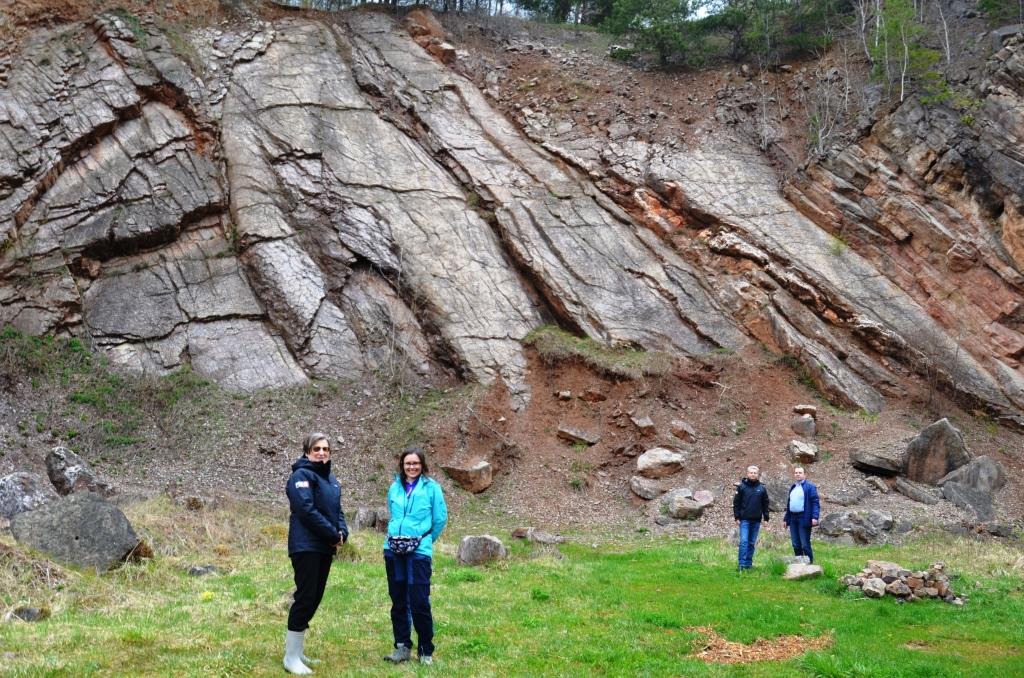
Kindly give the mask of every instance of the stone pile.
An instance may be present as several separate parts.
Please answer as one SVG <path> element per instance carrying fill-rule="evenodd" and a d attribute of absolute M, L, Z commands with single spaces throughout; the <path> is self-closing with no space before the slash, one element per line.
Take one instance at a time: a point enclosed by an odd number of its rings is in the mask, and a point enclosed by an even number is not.
<path fill-rule="evenodd" d="M 864 568 L 858 574 L 850 574 L 840 577 L 839 581 L 852 591 L 860 589 L 868 598 L 880 598 L 888 594 L 907 602 L 911 602 L 925 598 L 936 598 L 960 607 L 967 599 L 954 593 L 950 585 L 949 577 L 942 562 L 933 563 L 926 571 L 912 571 L 892 562 L 873 560 L 869 560 Z"/>

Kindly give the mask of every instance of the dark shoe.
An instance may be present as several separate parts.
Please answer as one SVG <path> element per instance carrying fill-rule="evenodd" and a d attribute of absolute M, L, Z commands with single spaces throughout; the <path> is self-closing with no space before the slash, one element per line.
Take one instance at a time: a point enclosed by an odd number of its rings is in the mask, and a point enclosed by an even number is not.
<path fill-rule="evenodd" d="M 400 644 L 396 646 L 394 650 L 391 654 L 384 657 L 384 660 L 394 663 L 399 663 L 407 661 L 411 658 L 411 647 Z"/>

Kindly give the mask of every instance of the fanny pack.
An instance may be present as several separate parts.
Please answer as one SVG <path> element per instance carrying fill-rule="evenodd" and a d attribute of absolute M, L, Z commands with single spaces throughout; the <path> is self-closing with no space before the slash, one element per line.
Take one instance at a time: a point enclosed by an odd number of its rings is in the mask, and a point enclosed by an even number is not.
<path fill-rule="evenodd" d="M 388 548 L 394 555 L 407 555 L 416 551 L 425 535 L 420 536 L 389 536 L 387 539 Z"/>

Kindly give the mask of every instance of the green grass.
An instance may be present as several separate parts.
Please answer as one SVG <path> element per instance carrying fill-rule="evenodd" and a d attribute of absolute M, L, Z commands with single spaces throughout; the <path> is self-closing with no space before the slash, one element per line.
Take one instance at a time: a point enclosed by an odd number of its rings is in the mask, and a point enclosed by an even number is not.
<path fill-rule="evenodd" d="M 671 359 L 667 354 L 654 351 L 649 352 L 627 347 L 611 347 L 605 346 L 592 339 L 577 337 L 555 326 L 546 325 L 532 331 L 523 340 L 523 344 L 534 347 L 542 359 L 549 363 L 577 360 L 604 374 L 614 377 L 630 379 L 638 379 L 648 376 L 662 376 L 668 374 L 671 369 Z"/>
<path fill-rule="evenodd" d="M 459 567 L 453 560 L 458 524 L 436 552 L 432 596 L 436 626 L 436 664 L 428 671 L 415 666 L 389 667 L 380 660 L 390 643 L 387 594 L 380 555 L 381 537 L 367 532 L 354 535 L 354 547 L 335 563 L 326 596 L 308 634 L 307 653 L 325 660 L 320 675 L 571 676 L 963 676 L 1020 675 L 1024 668 L 1024 604 L 1021 577 L 1003 572 L 1016 554 L 1010 548 L 949 540 L 873 549 L 817 545 L 817 553 L 829 577 L 809 582 L 783 582 L 771 547 L 758 552 L 753 573 L 736 574 L 734 548 L 719 540 L 687 542 L 639 537 L 601 542 L 599 537 L 553 549 L 514 543 L 511 560 L 485 568 Z M 6 608 L 19 604 L 49 605 L 53 615 L 43 623 L 0 623 L 5 675 L 281 675 L 280 656 L 291 586 L 283 514 L 241 505 L 189 514 L 160 499 L 130 509 L 130 516 L 157 553 L 154 560 L 106 574 L 68 572 L 60 589 L 46 588 L 17 568 L 0 569 L 0 600 Z M 957 574 L 953 587 L 971 599 L 963 609 L 932 601 L 904 605 L 847 594 L 834 577 L 860 568 L 868 557 L 891 559 L 913 568 L 926 566 L 940 554 Z M 833 638 L 831 647 L 788 660 L 737 665 L 707 664 L 693 656 L 699 626 L 710 626 L 728 640 L 745 643 L 787 635 Z M 201 578 L 186 576 L 187 565 L 215 563 L 225 574 Z"/>

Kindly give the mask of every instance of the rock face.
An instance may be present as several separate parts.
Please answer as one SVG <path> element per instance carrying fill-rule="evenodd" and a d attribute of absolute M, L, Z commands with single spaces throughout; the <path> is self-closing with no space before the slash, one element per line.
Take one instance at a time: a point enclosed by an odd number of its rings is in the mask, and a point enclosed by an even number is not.
<path fill-rule="evenodd" d="M 46 480 L 39 475 L 23 472 L 19 472 L 0 478 L 0 518 L 11 519 L 16 515 L 24 512 L 31 511 L 57 499 L 57 494 Z"/>
<path fill-rule="evenodd" d="M 15 516 L 11 523 L 11 531 L 18 543 L 43 551 L 59 561 L 82 567 L 90 567 L 103 571 L 116 567 L 139 545 L 140 541 L 124 514 L 114 505 L 92 493 L 82 493 L 59 499 L 39 509 Z"/>
<path fill-rule="evenodd" d="M 0 321 L 32 334 L 79 335 L 126 369 L 160 375 L 186 365 L 237 391 L 294 385 L 312 378 L 358 379 L 368 371 L 504 382 L 517 407 L 529 399 L 521 339 L 540 324 L 553 321 L 601 343 L 692 354 L 759 343 L 796 361 L 832 402 L 877 413 L 913 372 L 992 411 L 1003 422 L 1024 426 L 1024 323 L 1020 309 L 1024 239 L 1020 118 L 1024 40 L 1009 36 L 989 62 L 976 126 L 966 127 L 957 112 L 908 100 L 860 143 L 802 172 L 780 192 L 778 177 L 758 149 L 721 137 L 696 145 L 647 143 L 616 126 L 523 125 L 530 138 L 491 107 L 472 82 L 445 65 L 456 55 L 425 12 L 402 27 L 387 15 L 363 11 L 342 14 L 330 25 L 311 19 L 245 20 L 184 35 L 194 72 L 157 28 L 106 12 L 88 24 L 38 31 L 4 72 L 0 126 Z M 665 240 L 678 233 L 705 244 L 707 252 L 682 254 Z"/>
<path fill-rule="evenodd" d="M 81 457 L 68 448 L 62 447 L 56 447 L 46 456 L 46 467 L 49 478 L 59 494 L 66 495 L 79 491 L 89 491 L 108 497 L 114 494 L 114 489 L 108 482 L 98 477 Z"/>
<path fill-rule="evenodd" d="M 508 558 L 508 551 L 499 539 L 490 535 L 480 535 L 476 536 L 464 536 L 459 545 L 456 558 L 458 563 L 464 565 L 478 565 L 497 560 Z"/>
<path fill-rule="evenodd" d="M 965 465 L 973 458 L 967 449 L 961 433 L 951 425 L 947 419 L 943 418 L 927 427 L 908 444 L 905 460 L 905 474 L 911 480 L 931 484 L 935 484 L 948 473 Z"/>

